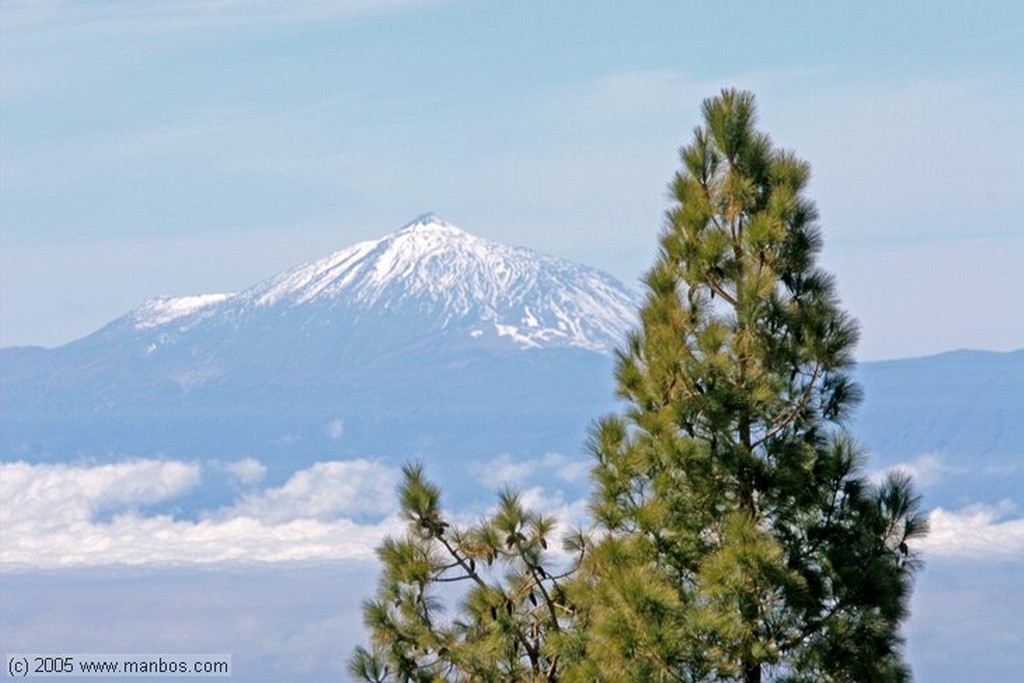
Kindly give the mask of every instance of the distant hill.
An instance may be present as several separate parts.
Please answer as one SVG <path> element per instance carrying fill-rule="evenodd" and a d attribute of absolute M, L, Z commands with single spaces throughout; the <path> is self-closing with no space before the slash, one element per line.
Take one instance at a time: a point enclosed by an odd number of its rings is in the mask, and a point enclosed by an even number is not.
<path fill-rule="evenodd" d="M 902 463 L 916 463 L 915 471 L 922 478 L 928 504 L 957 505 L 980 500 L 996 503 L 1004 498 L 1016 499 L 1024 488 L 1024 348 L 1011 352 L 995 352 L 960 350 L 927 357 L 860 364 L 856 375 L 864 389 L 865 397 L 852 426 L 857 437 L 873 450 L 873 466 L 882 467 Z"/>
<path fill-rule="evenodd" d="M 858 436 L 875 446 L 886 458 L 904 458 L 925 452 L 941 452 L 953 457 L 985 456 L 1000 460 L 1024 456 L 1024 349 L 1006 353 L 960 350 L 923 358 L 864 363 L 857 369 L 857 378 L 865 388 L 865 400 L 857 416 Z"/>

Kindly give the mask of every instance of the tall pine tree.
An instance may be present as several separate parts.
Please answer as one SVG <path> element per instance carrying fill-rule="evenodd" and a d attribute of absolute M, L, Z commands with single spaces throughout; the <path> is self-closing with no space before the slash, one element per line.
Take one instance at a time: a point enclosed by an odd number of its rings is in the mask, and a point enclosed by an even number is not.
<path fill-rule="evenodd" d="M 804 194 L 810 167 L 756 129 L 754 97 L 746 92 L 727 90 L 703 103 L 703 122 L 682 152 L 659 256 L 646 277 L 647 296 L 638 327 L 619 352 L 616 376 L 624 411 L 601 419 L 592 430 L 594 531 L 566 539 L 572 560 L 561 571 L 552 566 L 546 549 L 555 521 L 524 509 L 514 494 L 504 494 L 494 514 L 468 530 L 449 526 L 440 509 L 440 492 L 410 466 L 400 492 L 409 530 L 403 539 L 389 539 L 378 552 L 385 566 L 379 593 L 363 610 L 373 641 L 372 651 L 360 648 L 350 663 L 353 674 L 370 681 L 733 681 L 880 682 L 909 680 L 898 637 L 918 561 L 909 544 L 927 530 L 910 478 L 897 473 L 873 483 L 861 471 L 865 455 L 843 427 L 860 393 L 849 377 L 857 326 L 839 306 L 831 277 L 814 264 L 821 245 L 815 206 Z M 468 586 L 457 614 L 444 616 L 439 599 L 444 586 Z"/>
<path fill-rule="evenodd" d="M 737 681 L 901 681 L 910 676 L 900 656 L 898 627 L 905 617 L 915 562 L 907 542 L 927 530 L 910 479 L 898 473 L 873 486 L 860 472 L 864 456 L 842 426 L 861 395 L 849 376 L 858 327 L 839 306 L 831 277 L 814 264 L 822 243 L 814 204 L 804 196 L 810 167 L 790 152 L 774 148 L 768 136 L 757 129 L 753 94 L 728 90 L 702 104 L 704 123 L 681 153 L 682 166 L 671 186 L 673 198 L 657 261 L 646 276 L 647 300 L 640 313 L 640 325 L 618 356 L 617 388 L 628 406 L 622 415 L 604 418 L 595 427 L 592 439 L 595 518 L 605 533 L 584 562 L 572 594 L 580 610 L 574 636 L 580 666 L 570 680 Z"/>

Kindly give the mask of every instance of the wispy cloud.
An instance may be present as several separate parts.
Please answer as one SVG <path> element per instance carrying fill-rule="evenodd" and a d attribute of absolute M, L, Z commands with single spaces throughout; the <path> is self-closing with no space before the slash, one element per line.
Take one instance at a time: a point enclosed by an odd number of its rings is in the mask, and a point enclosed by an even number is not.
<path fill-rule="evenodd" d="M 591 465 L 589 460 L 581 458 L 571 458 L 559 453 L 548 453 L 538 458 L 524 458 L 503 454 L 486 461 L 475 461 L 470 466 L 470 472 L 483 487 L 495 489 L 505 486 L 520 486 L 528 482 L 539 484 L 543 481 L 570 484 L 584 481 Z"/>
<path fill-rule="evenodd" d="M 262 480 L 266 474 L 267 468 L 264 464 L 252 457 L 248 457 L 240 460 L 231 462 L 223 467 L 240 485 L 246 486 L 255 484 Z"/>
<path fill-rule="evenodd" d="M 941 454 L 933 453 L 927 453 L 921 455 L 914 460 L 896 464 L 889 470 L 899 470 L 911 476 L 920 487 L 927 488 L 943 483 L 951 478 L 969 473 L 971 468 L 959 465 L 949 465 Z M 879 480 L 885 472 L 880 472 L 875 476 Z"/>
<path fill-rule="evenodd" d="M 479 483 L 488 488 L 497 488 L 502 486 L 517 485 L 522 483 L 535 469 L 536 461 L 516 459 L 506 453 L 488 461 L 482 462 L 473 462 L 470 466 L 470 473 L 476 478 Z"/>
<path fill-rule="evenodd" d="M 116 0 L 101 0 L 85 3 L 68 0 L 12 0 L 4 4 L 5 24 L 11 29 L 110 30 L 132 29 L 164 32 L 184 29 L 269 24 L 307 23 L 326 20 L 362 17 L 400 10 L 414 10 L 433 3 L 429 0 L 316 0 L 292 3 L 268 0 L 174 0 L 167 2 L 123 2 Z"/>

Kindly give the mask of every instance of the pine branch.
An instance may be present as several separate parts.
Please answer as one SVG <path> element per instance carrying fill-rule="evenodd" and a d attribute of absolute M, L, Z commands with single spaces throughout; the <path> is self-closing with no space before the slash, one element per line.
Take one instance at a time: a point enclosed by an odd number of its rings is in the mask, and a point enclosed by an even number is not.
<path fill-rule="evenodd" d="M 540 573 L 545 570 L 535 565 L 528 559 L 525 548 L 522 546 L 522 542 L 516 537 L 515 545 L 531 575 L 533 581 L 536 586 L 541 592 L 548 608 L 551 619 L 551 627 L 556 633 L 561 630 L 556 612 L 555 613 L 554 603 L 546 589 Z"/>
<path fill-rule="evenodd" d="M 815 388 L 815 383 L 820 376 L 821 366 L 816 364 L 810 380 L 807 385 L 801 397 L 788 413 L 774 418 L 769 419 L 769 423 L 776 422 L 776 425 L 770 429 L 761 437 L 751 445 L 751 450 L 759 446 L 771 438 L 794 421 L 806 407 L 809 402 Z"/>
<path fill-rule="evenodd" d="M 706 283 L 710 290 L 719 296 L 728 303 L 734 307 L 738 306 L 738 300 L 723 289 L 721 286 L 710 274 L 706 275 L 707 279 Z"/>
<path fill-rule="evenodd" d="M 443 528 L 438 528 L 433 537 L 438 540 L 456 562 L 478 586 L 485 590 L 489 590 L 490 586 L 480 576 L 475 567 L 470 564 L 448 541 L 443 534 Z M 537 648 L 531 645 L 530 641 L 513 620 L 509 623 L 515 639 L 522 645 L 530 660 L 532 668 L 536 671 L 538 667 L 538 655 Z"/>

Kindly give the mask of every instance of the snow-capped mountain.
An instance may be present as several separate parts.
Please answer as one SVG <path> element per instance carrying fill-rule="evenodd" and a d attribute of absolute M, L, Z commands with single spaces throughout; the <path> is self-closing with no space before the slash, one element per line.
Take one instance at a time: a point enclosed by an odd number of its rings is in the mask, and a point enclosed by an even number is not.
<path fill-rule="evenodd" d="M 570 347 L 608 353 L 618 345 L 633 322 L 638 302 L 636 295 L 612 277 L 600 271 L 526 249 L 509 247 L 470 234 L 428 213 L 393 234 L 377 240 L 363 242 L 319 260 L 299 265 L 239 293 L 152 299 L 114 326 L 122 334 L 127 323 L 150 339 L 149 352 L 180 339 L 199 326 L 229 322 L 239 331 L 262 317 L 284 318 L 307 334 L 313 329 L 329 327 L 342 335 L 358 335 L 360 325 L 379 326 L 386 321 L 393 344 L 431 332 L 446 332 L 447 343 L 509 344 L 522 349 Z M 410 335 L 401 334 L 399 319 L 416 323 Z"/>

